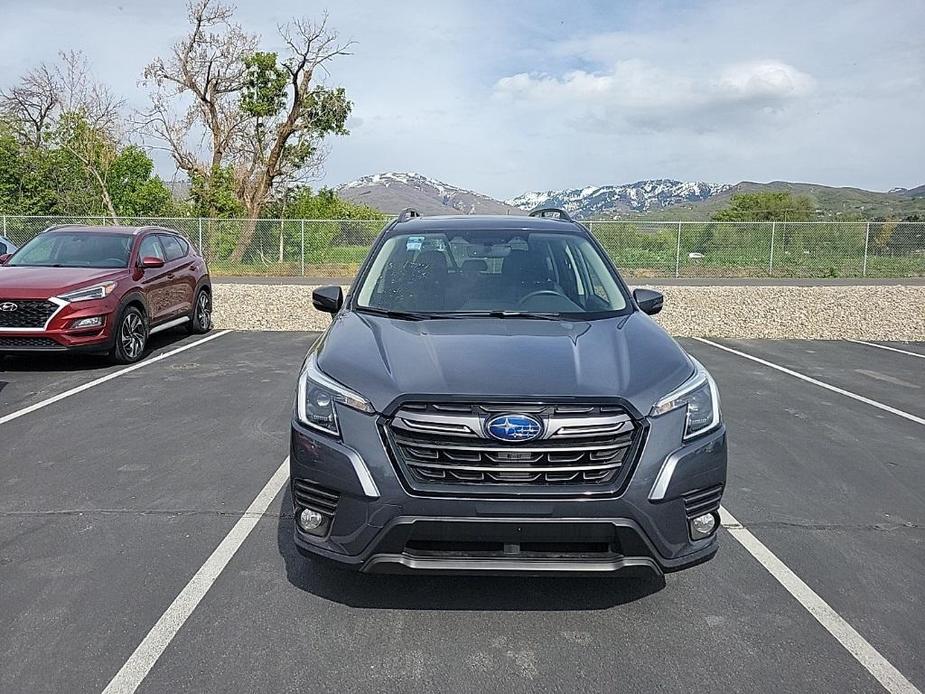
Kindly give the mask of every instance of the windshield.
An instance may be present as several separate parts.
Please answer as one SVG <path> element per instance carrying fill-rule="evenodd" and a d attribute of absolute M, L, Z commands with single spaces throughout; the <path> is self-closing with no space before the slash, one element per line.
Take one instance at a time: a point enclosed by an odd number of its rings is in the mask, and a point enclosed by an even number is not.
<path fill-rule="evenodd" d="M 128 265 L 133 239 L 132 235 L 81 231 L 79 232 L 46 232 L 36 237 L 24 245 L 8 262 L 8 266 L 48 267 L 124 268 Z"/>
<path fill-rule="evenodd" d="M 467 231 L 445 233 L 399 234 L 388 238 L 379 248 L 359 286 L 356 307 L 403 313 L 476 314 L 538 314 L 567 317 L 607 316 L 627 309 L 626 299 L 610 269 L 592 243 L 580 234 L 527 232 L 523 231 Z"/>

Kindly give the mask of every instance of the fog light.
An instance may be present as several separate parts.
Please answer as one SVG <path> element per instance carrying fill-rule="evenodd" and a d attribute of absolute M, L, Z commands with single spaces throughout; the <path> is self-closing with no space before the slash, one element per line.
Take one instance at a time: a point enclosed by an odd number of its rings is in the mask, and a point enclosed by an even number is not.
<path fill-rule="evenodd" d="M 717 521 L 716 514 L 712 512 L 697 517 L 690 521 L 690 532 L 691 536 L 694 540 L 701 539 L 708 537 L 715 532 L 717 525 Z"/>
<path fill-rule="evenodd" d="M 75 329 L 82 328 L 100 327 L 103 323 L 103 317 L 97 316 L 93 317 L 79 319 L 72 322 L 71 327 Z"/>
<path fill-rule="evenodd" d="M 324 516 L 320 513 L 311 509 L 303 509 L 298 516 L 298 523 L 301 529 L 306 532 L 316 534 L 323 525 L 325 521 Z"/>

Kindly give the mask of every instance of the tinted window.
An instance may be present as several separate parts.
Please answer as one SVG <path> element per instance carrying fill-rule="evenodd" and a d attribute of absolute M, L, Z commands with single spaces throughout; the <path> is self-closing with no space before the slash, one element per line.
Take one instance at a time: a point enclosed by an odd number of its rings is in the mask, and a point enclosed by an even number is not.
<path fill-rule="evenodd" d="M 185 242 L 175 236 L 169 235 L 161 235 L 159 237 L 165 252 L 167 261 L 171 261 L 176 260 L 186 255 L 187 250 Z"/>
<path fill-rule="evenodd" d="M 564 233 L 553 234 L 524 231 L 467 231 L 455 233 L 400 234 L 387 238 L 377 251 L 359 286 L 357 305 L 361 308 L 434 313 L 481 313 L 497 311 L 569 315 L 610 314 L 627 310 L 627 302 L 614 275 L 593 244 L 584 235 Z"/>
<path fill-rule="evenodd" d="M 166 260 L 166 255 L 156 235 L 149 235 L 142 240 L 139 250 L 139 258 L 154 257 L 158 258 L 162 260 Z"/>
<path fill-rule="evenodd" d="M 8 264 L 12 266 L 49 266 L 72 267 L 116 268 L 127 267 L 133 240 L 131 235 L 88 231 L 62 232 L 46 232 L 34 238 L 23 246 L 18 253 L 11 258 Z"/>

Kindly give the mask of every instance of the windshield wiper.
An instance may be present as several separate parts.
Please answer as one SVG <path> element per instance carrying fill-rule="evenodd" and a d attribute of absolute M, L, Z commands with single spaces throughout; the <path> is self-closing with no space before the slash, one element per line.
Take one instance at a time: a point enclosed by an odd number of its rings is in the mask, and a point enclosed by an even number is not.
<path fill-rule="evenodd" d="M 522 318 L 557 321 L 562 319 L 560 314 L 556 313 L 531 312 L 506 310 L 493 310 L 489 311 L 472 311 L 458 312 L 454 315 L 468 317 L 482 317 L 505 318 Z"/>
<path fill-rule="evenodd" d="M 356 309 L 360 312 L 373 314 L 391 318 L 409 320 L 422 320 L 440 317 L 429 313 L 400 311 L 369 307 L 359 307 Z"/>

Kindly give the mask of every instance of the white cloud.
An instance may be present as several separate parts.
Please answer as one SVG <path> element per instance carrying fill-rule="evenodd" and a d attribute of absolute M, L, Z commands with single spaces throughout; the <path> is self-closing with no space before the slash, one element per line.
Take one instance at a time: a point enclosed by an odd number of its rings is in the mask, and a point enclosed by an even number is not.
<path fill-rule="evenodd" d="M 716 86 L 718 93 L 727 92 L 734 99 L 764 99 L 779 100 L 804 96 L 812 92 L 815 81 L 811 76 L 783 62 L 771 60 L 745 63 L 733 65 L 724 69 Z"/>
<path fill-rule="evenodd" d="M 354 54 L 335 63 L 328 81 L 344 86 L 355 105 L 348 137 L 334 139 L 322 182 L 331 185 L 382 170 L 413 170 L 498 197 L 510 197 L 526 190 L 605 184 L 660 177 L 720 181 L 788 179 L 883 189 L 922 184 L 925 137 L 919 122 L 925 109 L 925 46 L 918 29 L 925 24 L 925 3 L 894 2 L 887 13 L 881 0 L 781 0 L 766 4 L 724 0 L 685 2 L 558 0 L 407 0 L 400 3 L 344 0 L 329 4 L 331 25 L 356 42 Z M 76 3 L 71 0 L 0 0 L 0 13 L 15 14 L 16 22 L 0 22 L 0 87 L 62 47 L 84 49 L 103 78 L 134 105 L 146 102 L 136 83 L 146 62 L 166 52 L 183 30 L 183 0 L 146 3 L 109 0 Z M 296 14 L 318 15 L 323 5 L 275 0 L 237 0 L 239 22 L 263 35 L 268 48 L 278 48 L 274 25 Z"/>
<path fill-rule="evenodd" d="M 571 119 L 584 114 L 604 113 L 607 118 L 599 126 L 612 128 L 615 122 L 623 121 L 657 130 L 674 129 L 704 130 L 703 118 L 709 116 L 714 127 L 728 124 L 726 116 L 735 116 L 739 127 L 748 124 L 749 117 L 764 118 L 769 108 L 779 107 L 791 100 L 810 96 L 816 83 L 811 76 L 779 60 L 762 60 L 725 66 L 713 75 L 688 74 L 666 66 L 653 65 L 641 59 L 619 61 L 607 72 L 592 73 L 582 70 L 571 70 L 559 77 L 543 74 L 521 73 L 499 79 L 494 86 L 494 96 L 512 105 L 559 109 Z"/>

